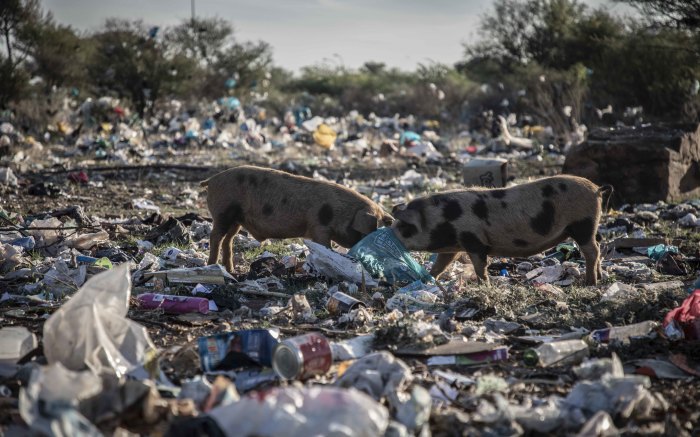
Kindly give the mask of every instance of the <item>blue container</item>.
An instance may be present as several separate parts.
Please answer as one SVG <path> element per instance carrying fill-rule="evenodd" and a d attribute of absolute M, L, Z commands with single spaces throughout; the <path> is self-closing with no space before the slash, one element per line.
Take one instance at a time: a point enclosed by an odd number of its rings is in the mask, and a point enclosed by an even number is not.
<path fill-rule="evenodd" d="M 199 337 L 198 342 L 199 355 L 203 371 L 222 370 L 227 370 L 255 365 L 271 367 L 273 350 L 278 343 L 279 331 L 263 329 L 256 329 L 225 333 L 205 337 Z"/>

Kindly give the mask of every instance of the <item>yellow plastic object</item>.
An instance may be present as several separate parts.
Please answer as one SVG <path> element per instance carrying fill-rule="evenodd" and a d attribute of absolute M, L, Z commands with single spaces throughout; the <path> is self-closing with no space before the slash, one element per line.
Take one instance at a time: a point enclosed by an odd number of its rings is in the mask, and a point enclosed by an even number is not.
<path fill-rule="evenodd" d="M 95 265 L 98 266 L 108 269 L 112 269 L 113 265 L 109 259 L 105 257 L 102 257 L 95 262 Z"/>
<path fill-rule="evenodd" d="M 543 133 L 545 128 L 543 126 L 539 125 L 534 125 L 536 126 L 525 126 L 523 130 L 523 132 L 526 136 L 533 135 L 537 135 Z"/>
<path fill-rule="evenodd" d="M 428 120 L 424 123 L 427 128 L 432 129 L 438 129 L 440 126 L 440 122 L 437 120 Z"/>
<path fill-rule="evenodd" d="M 334 144 L 337 137 L 337 133 L 329 126 L 325 124 L 320 124 L 316 130 L 313 134 L 313 138 L 316 144 L 324 148 L 328 149 L 332 148 Z"/>
<path fill-rule="evenodd" d="M 110 132 L 113 128 L 113 125 L 110 123 L 105 122 L 100 124 L 102 130 L 106 132 Z"/>

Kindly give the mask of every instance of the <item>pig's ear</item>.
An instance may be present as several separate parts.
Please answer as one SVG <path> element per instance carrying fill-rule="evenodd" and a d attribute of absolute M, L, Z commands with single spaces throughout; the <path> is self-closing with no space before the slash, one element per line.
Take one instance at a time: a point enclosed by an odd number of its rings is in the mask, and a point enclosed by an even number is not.
<path fill-rule="evenodd" d="M 401 236 L 406 239 L 410 238 L 422 231 L 421 225 L 420 214 L 418 211 L 411 209 L 394 210 L 395 221 L 391 227 L 398 229 Z"/>
<path fill-rule="evenodd" d="M 382 217 L 382 222 L 384 225 L 385 226 L 391 226 L 394 221 L 394 218 L 390 215 L 385 213 Z"/>
<path fill-rule="evenodd" d="M 411 209 L 406 209 L 408 208 L 400 209 L 395 208 L 392 212 L 395 219 L 395 221 L 399 221 L 415 225 L 418 225 L 420 222 L 420 215 L 417 210 Z"/>
<path fill-rule="evenodd" d="M 364 234 L 368 234 L 372 232 L 377 229 L 377 217 L 371 214 L 365 210 L 359 210 L 355 215 L 352 222 L 352 228 L 357 231 Z"/>
<path fill-rule="evenodd" d="M 406 203 L 396 204 L 392 209 L 392 213 L 395 217 L 396 212 L 399 211 L 405 210 L 407 205 Z"/>

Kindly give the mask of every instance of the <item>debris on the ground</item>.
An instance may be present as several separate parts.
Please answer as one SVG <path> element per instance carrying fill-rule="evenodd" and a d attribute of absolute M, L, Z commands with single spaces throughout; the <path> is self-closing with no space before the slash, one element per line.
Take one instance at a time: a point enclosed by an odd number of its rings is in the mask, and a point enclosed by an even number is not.
<path fill-rule="evenodd" d="M 601 149 L 610 149 L 626 160 L 627 130 L 595 134 L 585 148 L 603 148 L 574 154 L 568 165 L 625 186 L 620 197 L 605 203 L 598 233 L 601 276 L 596 286 L 585 286 L 586 266 L 581 247 L 571 238 L 530 257 L 489 257 L 490 285 L 479 284 L 469 257 L 460 256 L 436 279 L 428 273 L 437 260 L 434 254 L 406 250 L 389 225 L 364 236 L 332 236 L 329 246 L 307 239 L 256 241 L 254 228 L 224 238 L 222 250 L 233 254 L 233 267 L 209 263 L 212 226 L 201 181 L 226 168 L 246 163 L 339 183 L 372 199 L 386 211 L 423 195 L 472 185 L 508 187 L 560 171 L 566 155 L 546 138 L 547 126 L 522 126 L 510 121 L 492 134 L 468 128 L 455 135 L 436 120 L 351 113 L 325 117 L 300 106 L 279 117 L 262 118 L 259 105 L 228 95 L 214 101 L 191 106 L 174 100 L 147 119 L 116 117 L 114 98 L 103 98 L 110 116 L 96 115 L 97 101 L 91 103 L 94 121 L 79 129 L 78 116 L 65 108 L 46 136 L 19 138 L 21 128 L 1 122 L 3 142 L 0 157 L 0 400 L 0 431 L 54 435 L 455 435 L 591 435 L 642 434 L 692 435 L 700 422 L 700 348 L 700 202 L 660 183 L 655 197 L 639 191 L 638 168 L 613 175 Z M 261 216 L 284 220 L 283 212 L 260 199 Z M 652 164 L 645 155 L 642 168 L 674 165 L 676 158 Z M 437 210 L 446 224 L 454 212 Z M 56 134 L 80 130 L 73 139 Z M 683 178 L 676 170 L 668 180 Z M 345 248 L 345 237 L 357 243 Z"/>

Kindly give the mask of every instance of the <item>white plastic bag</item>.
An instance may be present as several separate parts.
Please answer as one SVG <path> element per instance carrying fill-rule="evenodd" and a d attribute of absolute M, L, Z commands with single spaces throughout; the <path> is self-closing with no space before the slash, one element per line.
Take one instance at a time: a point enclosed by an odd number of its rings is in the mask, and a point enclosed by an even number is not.
<path fill-rule="evenodd" d="M 58 229 L 64 225 L 58 218 L 53 217 L 43 220 L 39 219 L 32 221 L 29 227 L 28 233 L 36 239 L 36 246 L 41 247 L 53 245 L 61 238 L 61 233 Z M 57 228 L 55 229 L 45 229 L 31 230 L 34 228 Z"/>
<path fill-rule="evenodd" d="M 127 263 L 118 267 L 101 273 L 89 279 L 71 299 L 60 308 L 45 322 L 43 331 L 44 335 L 43 341 L 45 355 L 49 364 L 60 362 L 68 369 L 77 371 L 88 368 L 99 375 L 113 375 L 119 378 L 147 362 L 155 352 L 155 348 L 143 326 L 126 318 L 130 294 L 131 283 Z"/>
<path fill-rule="evenodd" d="M 67 246 L 80 250 L 87 250 L 99 244 L 105 243 L 109 241 L 109 234 L 105 231 L 97 231 L 99 232 L 82 234 L 69 239 L 66 243 Z"/>
<path fill-rule="evenodd" d="M 369 272 L 365 270 L 360 262 L 350 257 L 343 255 L 324 246 L 308 240 L 303 240 L 310 251 L 305 263 L 304 268 L 309 271 L 337 280 L 344 280 L 358 284 L 362 283 L 363 277 L 366 285 L 370 287 L 378 286 L 377 281 L 373 279 Z"/>
<path fill-rule="evenodd" d="M 216 408 L 208 413 L 218 425 L 226 437 L 253 435 L 264 437 L 285 436 L 382 436 L 388 425 L 388 413 L 387 408 L 359 390 L 325 386 L 299 388 L 293 387 L 279 388 L 252 394 L 236 402 Z"/>
<path fill-rule="evenodd" d="M 98 394 L 102 389 L 102 380 L 96 375 L 89 371 L 75 372 L 68 370 L 60 362 L 47 366 L 38 367 L 32 371 L 28 386 L 20 390 L 19 409 L 21 416 L 31 429 L 45 435 L 56 437 L 66 437 L 78 435 L 87 436 L 98 436 L 102 435 L 77 409 L 79 401 Z"/>

